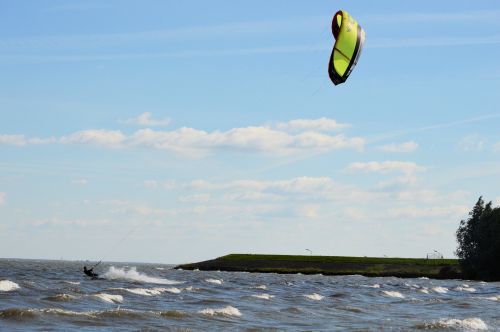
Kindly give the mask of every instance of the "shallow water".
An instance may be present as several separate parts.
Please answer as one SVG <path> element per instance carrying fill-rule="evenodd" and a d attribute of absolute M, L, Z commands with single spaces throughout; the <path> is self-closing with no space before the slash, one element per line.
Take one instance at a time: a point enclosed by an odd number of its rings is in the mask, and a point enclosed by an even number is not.
<path fill-rule="evenodd" d="M 458 330 L 462 331 L 487 330 L 500 331 L 500 284 L 468 281 L 388 278 L 370 278 L 359 276 L 288 275 L 227 272 L 182 271 L 172 269 L 172 265 L 150 264 L 100 264 L 97 269 L 103 280 L 89 280 L 81 271 L 83 263 L 59 261 L 12 260 L 3 259 L 0 263 L 0 330 L 16 331 L 39 330 L 89 331 L 94 330 L 191 330 L 195 331 L 220 330 L 287 330 L 308 331 L 331 330 L 436 330 Z"/>

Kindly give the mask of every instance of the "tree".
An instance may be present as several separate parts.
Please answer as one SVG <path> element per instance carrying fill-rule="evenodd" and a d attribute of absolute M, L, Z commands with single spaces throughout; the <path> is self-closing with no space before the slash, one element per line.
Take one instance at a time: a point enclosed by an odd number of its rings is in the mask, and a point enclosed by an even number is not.
<path fill-rule="evenodd" d="M 456 233 L 458 245 L 456 253 L 460 260 L 460 263 L 465 277 L 472 279 L 495 280 L 500 280 L 500 207 L 492 208 L 492 202 L 485 204 L 483 198 L 479 197 L 478 201 L 470 212 L 468 220 L 462 220 Z"/>

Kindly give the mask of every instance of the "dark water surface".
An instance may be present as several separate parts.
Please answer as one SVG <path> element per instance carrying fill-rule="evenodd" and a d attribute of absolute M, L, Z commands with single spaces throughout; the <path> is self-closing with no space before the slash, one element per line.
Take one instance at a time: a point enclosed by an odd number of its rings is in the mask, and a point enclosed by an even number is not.
<path fill-rule="evenodd" d="M 41 330 L 46 331 L 138 330 L 207 331 L 232 330 L 291 330 L 295 331 L 346 330 L 362 331 L 369 330 L 419 330 L 500 331 L 500 284 L 468 281 L 388 278 L 370 278 L 359 276 L 288 275 L 190 271 L 172 270 L 172 265 L 144 264 L 102 263 L 96 270 L 103 276 L 103 280 L 90 280 L 81 273 L 82 263 L 77 262 L 0 259 L 0 330 L 11 331 Z"/>

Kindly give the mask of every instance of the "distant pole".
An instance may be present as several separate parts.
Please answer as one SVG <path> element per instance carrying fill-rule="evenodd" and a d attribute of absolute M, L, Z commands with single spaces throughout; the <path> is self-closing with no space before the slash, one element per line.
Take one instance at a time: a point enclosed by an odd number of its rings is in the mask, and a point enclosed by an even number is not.
<path fill-rule="evenodd" d="M 310 255 L 312 255 L 312 251 L 309 249 L 304 249 L 310 253 Z"/>

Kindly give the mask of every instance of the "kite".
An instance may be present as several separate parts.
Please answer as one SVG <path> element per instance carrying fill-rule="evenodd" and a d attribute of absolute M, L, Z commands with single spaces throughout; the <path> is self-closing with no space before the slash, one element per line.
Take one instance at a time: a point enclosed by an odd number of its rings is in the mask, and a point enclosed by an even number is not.
<path fill-rule="evenodd" d="M 344 10 L 339 10 L 334 16 L 332 22 L 332 32 L 336 41 L 331 54 L 329 64 L 328 71 L 331 81 L 336 85 L 340 84 L 345 82 L 357 63 L 365 41 L 365 32 L 357 22 Z"/>

